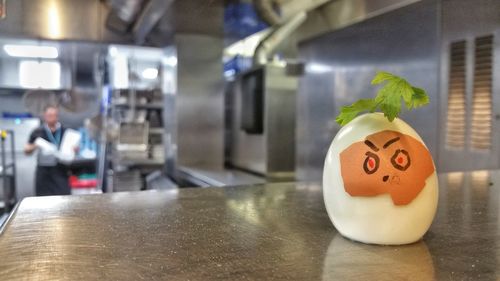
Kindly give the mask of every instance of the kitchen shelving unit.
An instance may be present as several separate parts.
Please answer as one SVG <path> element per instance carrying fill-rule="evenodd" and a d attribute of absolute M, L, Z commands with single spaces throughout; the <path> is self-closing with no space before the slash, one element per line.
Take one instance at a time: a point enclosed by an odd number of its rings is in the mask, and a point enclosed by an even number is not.
<path fill-rule="evenodd" d="M 113 169 L 113 181 L 114 191 L 131 191 L 145 189 L 145 179 L 148 174 L 158 170 L 162 170 L 165 162 L 163 140 L 163 96 L 161 90 L 157 89 L 145 90 L 122 89 L 113 91 L 110 107 L 110 116 L 119 126 L 119 134 L 118 139 L 112 142 L 110 153 L 110 157 Z"/>
<path fill-rule="evenodd" d="M 2 196 L 0 200 L 0 209 L 3 213 L 7 213 L 11 211 L 14 206 L 17 202 L 16 193 L 16 177 L 15 146 L 14 148 L 15 141 L 14 136 L 14 132 L 10 130 L 0 130 L 0 158 L 1 164 L 0 168 L 1 170 L 0 175 L 2 179 Z M 7 146 L 9 142 L 10 148 L 7 152 Z"/>

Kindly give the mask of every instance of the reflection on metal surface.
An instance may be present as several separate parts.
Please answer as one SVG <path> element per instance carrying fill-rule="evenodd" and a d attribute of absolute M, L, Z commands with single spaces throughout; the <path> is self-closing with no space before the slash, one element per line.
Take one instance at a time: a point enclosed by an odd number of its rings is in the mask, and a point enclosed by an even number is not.
<path fill-rule="evenodd" d="M 454 173 L 450 173 L 446 174 L 447 182 L 447 186 L 454 189 L 459 188 L 462 186 L 464 178 L 464 173 L 462 172 L 452 172 Z"/>
<path fill-rule="evenodd" d="M 287 203 L 283 201 L 288 200 L 285 190 L 281 189 L 275 189 L 269 188 L 262 192 L 266 195 L 257 199 L 254 197 L 247 197 L 242 200 L 229 199 L 227 202 L 227 207 L 246 221 L 255 225 L 259 225 L 265 223 L 271 223 L 276 219 L 276 214 L 270 210 L 278 209 Z M 312 189 L 319 190 L 316 184 Z"/>
<path fill-rule="evenodd" d="M 63 197 L 59 196 L 54 196 L 52 197 L 38 197 L 37 199 L 33 198 L 27 198 L 26 201 L 28 201 L 30 205 L 30 208 L 34 210 L 41 210 L 53 208 L 62 208 L 66 207 L 67 202 Z"/>
<path fill-rule="evenodd" d="M 259 225 L 260 223 L 259 217 L 255 215 L 255 207 L 254 203 L 249 201 L 247 202 L 238 202 L 229 200 L 227 203 L 228 208 L 237 214 L 238 214 L 247 222 L 255 225 Z"/>
<path fill-rule="evenodd" d="M 48 3 L 47 12 L 47 20 L 46 18 L 47 26 L 47 32 L 48 34 L 50 39 L 61 39 L 61 27 L 60 12 L 58 8 L 58 4 L 56 0 L 52 0 Z"/>
<path fill-rule="evenodd" d="M 349 240 L 338 234 L 331 241 L 324 259 L 322 280 L 431 280 L 435 280 L 433 260 L 426 244 L 422 241 L 413 244 L 401 246 L 391 246 L 369 245 Z"/>
<path fill-rule="evenodd" d="M 487 188 L 490 184 L 490 172 L 486 170 L 484 171 L 475 171 L 471 172 L 471 178 L 472 182 L 471 183 L 475 190 L 476 189 L 482 189 Z"/>
<path fill-rule="evenodd" d="M 74 0 L 70 1 L 62 0 L 17 0 L 8 2 L 9 15 L 0 22 L 0 34 L 18 37 L 27 37 L 34 38 L 53 39 L 105 41 L 105 34 L 104 17 L 108 10 L 106 5 L 97 0 Z M 111 37 L 106 39 L 111 40 Z"/>

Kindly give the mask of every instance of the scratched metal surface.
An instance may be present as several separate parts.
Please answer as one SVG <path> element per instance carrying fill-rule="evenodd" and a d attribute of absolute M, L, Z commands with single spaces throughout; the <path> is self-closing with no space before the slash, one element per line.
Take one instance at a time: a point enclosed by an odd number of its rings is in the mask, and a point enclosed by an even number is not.
<path fill-rule="evenodd" d="M 279 280 L 494 280 L 500 278 L 500 248 L 499 197 L 500 171 L 445 174 L 440 176 L 440 206 L 433 225 L 422 241 L 408 246 L 374 246 L 352 242 L 341 237 L 330 223 L 323 205 L 322 193 L 319 185 L 298 183 L 237 187 L 196 189 L 184 189 L 177 191 L 122 193 L 102 195 L 32 198 L 24 199 L 0 236 L 0 280 Z"/>

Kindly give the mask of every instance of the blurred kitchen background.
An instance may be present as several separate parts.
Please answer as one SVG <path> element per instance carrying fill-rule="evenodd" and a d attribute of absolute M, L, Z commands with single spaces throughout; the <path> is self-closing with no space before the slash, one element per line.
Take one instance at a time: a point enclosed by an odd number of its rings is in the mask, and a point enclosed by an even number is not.
<path fill-rule="evenodd" d="M 500 169 L 500 80 L 494 80 L 500 76 L 500 0 L 241 0 L 237 1 L 147 0 L 0 0 L 0 128 L 9 132 L 2 140 L 2 177 L 4 208 L 34 193 L 35 156 L 24 156 L 22 149 L 31 131 L 39 125 L 39 116 L 45 105 L 55 103 L 60 106 L 62 124 L 82 132 L 79 156 L 70 164 L 72 172 L 70 181 L 74 194 L 250 184 L 272 181 L 321 181 L 323 163 L 329 144 L 340 127 L 334 122 L 340 106 L 374 95 L 377 89 L 369 85 L 376 70 L 385 70 L 405 77 L 412 83 L 426 89 L 430 97 L 430 105 L 401 116 L 420 133 L 432 154 L 439 172 Z"/>

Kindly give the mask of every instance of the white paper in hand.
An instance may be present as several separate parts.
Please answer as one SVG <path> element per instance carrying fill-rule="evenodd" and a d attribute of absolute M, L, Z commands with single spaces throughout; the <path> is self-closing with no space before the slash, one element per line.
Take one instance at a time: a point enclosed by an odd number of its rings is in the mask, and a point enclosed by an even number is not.
<path fill-rule="evenodd" d="M 39 137 L 35 139 L 35 145 L 40 149 L 42 154 L 47 155 L 55 155 L 57 152 L 57 147 L 53 144 L 49 142 L 42 138 Z"/>
<path fill-rule="evenodd" d="M 79 143 L 80 143 L 81 135 L 78 131 L 71 129 L 67 129 L 64 134 L 62 138 L 62 140 L 58 156 L 59 161 L 63 163 L 68 163 L 74 160 L 75 156 L 75 148 L 78 147 Z"/>

